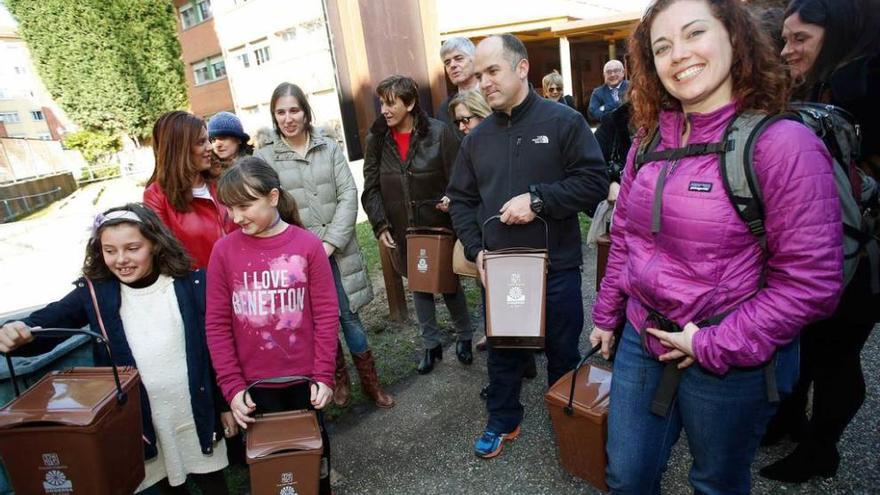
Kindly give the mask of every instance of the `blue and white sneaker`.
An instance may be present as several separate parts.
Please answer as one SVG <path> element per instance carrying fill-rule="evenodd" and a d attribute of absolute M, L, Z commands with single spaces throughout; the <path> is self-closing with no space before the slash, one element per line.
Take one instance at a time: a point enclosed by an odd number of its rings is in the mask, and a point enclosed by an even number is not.
<path fill-rule="evenodd" d="M 520 428 L 518 425 L 512 432 L 504 434 L 496 433 L 486 429 L 481 436 L 475 443 L 474 450 L 477 456 L 484 459 L 490 459 L 499 455 L 502 451 L 505 442 L 515 440 L 518 436 L 520 432 Z"/>

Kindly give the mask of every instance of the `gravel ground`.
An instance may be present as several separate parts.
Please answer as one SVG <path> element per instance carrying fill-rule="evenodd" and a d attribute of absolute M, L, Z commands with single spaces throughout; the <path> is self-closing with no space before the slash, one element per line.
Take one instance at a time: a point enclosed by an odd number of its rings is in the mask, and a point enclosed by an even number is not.
<path fill-rule="evenodd" d="M 601 493 L 584 482 L 565 473 L 558 464 L 551 422 L 543 401 L 546 379 L 543 355 L 539 356 L 539 377 L 524 384 L 522 396 L 526 411 L 519 440 L 509 443 L 500 457 L 487 461 L 476 458 L 472 452 L 473 441 L 480 434 L 485 423 L 484 403 L 477 394 L 486 381 L 485 353 L 477 353 L 473 366 L 462 366 L 455 358 L 453 345 L 445 347 L 444 360 L 427 376 L 410 375 L 390 388 L 399 403 L 394 409 L 383 411 L 362 403 L 353 407 L 331 424 L 337 494 L 381 493 L 386 494 L 497 493 L 514 494 Z M 837 476 L 830 480 L 817 480 L 801 485 L 788 485 L 767 481 L 757 475 L 757 469 L 790 451 L 794 445 L 787 443 L 760 450 L 754 464 L 753 493 L 854 494 L 880 493 L 880 474 L 877 450 L 880 445 L 880 404 L 877 399 L 880 385 L 880 334 L 874 332 L 863 352 L 865 373 L 868 384 L 868 399 L 847 431 L 841 444 L 842 463 Z M 690 493 L 687 475 L 690 464 L 686 443 L 681 440 L 675 448 L 663 484 L 664 493 Z M 595 251 L 585 250 L 584 303 L 588 318 L 594 301 Z M 586 348 L 586 332 L 582 338 L 582 351 Z M 398 330 L 411 338 L 409 331 Z"/>

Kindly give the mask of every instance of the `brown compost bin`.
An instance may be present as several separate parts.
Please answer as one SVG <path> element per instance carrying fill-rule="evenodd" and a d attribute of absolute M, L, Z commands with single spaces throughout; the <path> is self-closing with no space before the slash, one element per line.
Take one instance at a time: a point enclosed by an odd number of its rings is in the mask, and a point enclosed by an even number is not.
<path fill-rule="evenodd" d="M 483 257 L 484 268 L 486 277 L 486 328 L 487 338 L 493 347 L 505 348 L 540 349 L 544 347 L 546 299 L 546 277 L 549 257 L 547 250 L 515 248 L 486 252 Z"/>
<path fill-rule="evenodd" d="M 407 229 L 406 241 L 407 245 L 407 278 L 408 288 L 413 292 L 440 293 L 456 293 L 458 288 L 458 278 L 453 269 L 452 263 L 455 240 L 455 235 L 451 230 L 444 228 L 415 227 Z"/>
<path fill-rule="evenodd" d="M 16 494 L 80 495 L 131 495 L 144 478 L 144 460 L 138 371 L 132 368 L 118 368 L 121 401 L 112 368 L 73 368 L 48 374 L 0 410 L 0 452 Z"/>
<path fill-rule="evenodd" d="M 258 416 L 255 423 L 251 424 L 247 430 L 246 441 L 247 462 L 250 467 L 251 495 L 313 495 L 318 494 L 321 456 L 323 452 L 323 445 L 320 428 L 314 411 L 286 411 L 288 412 L 269 413 Z"/>
<path fill-rule="evenodd" d="M 569 473 L 585 480 L 598 489 L 607 491 L 608 487 L 605 481 L 608 406 L 611 382 L 611 371 L 607 368 L 590 364 L 584 364 L 560 378 L 545 395 L 545 401 L 551 417 L 561 465 Z M 575 380 L 573 399 L 571 392 L 573 379 Z"/>

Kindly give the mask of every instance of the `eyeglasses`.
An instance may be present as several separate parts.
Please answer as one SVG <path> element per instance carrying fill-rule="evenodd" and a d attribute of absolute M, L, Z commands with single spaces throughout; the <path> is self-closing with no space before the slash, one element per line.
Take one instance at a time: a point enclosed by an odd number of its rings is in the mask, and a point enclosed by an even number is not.
<path fill-rule="evenodd" d="M 563 91 L 561 87 L 551 86 L 550 86 L 547 88 L 548 92 L 552 92 L 554 93 Z"/>
<path fill-rule="evenodd" d="M 466 126 L 468 124 L 470 120 L 476 118 L 475 116 L 471 115 L 472 116 L 467 116 L 454 120 L 455 125 L 458 126 L 462 124 L 463 122 Z"/>
<path fill-rule="evenodd" d="M 613 69 L 604 70 L 605 74 L 609 74 L 622 73 L 624 72 L 624 70 L 620 68 L 617 68 Z"/>

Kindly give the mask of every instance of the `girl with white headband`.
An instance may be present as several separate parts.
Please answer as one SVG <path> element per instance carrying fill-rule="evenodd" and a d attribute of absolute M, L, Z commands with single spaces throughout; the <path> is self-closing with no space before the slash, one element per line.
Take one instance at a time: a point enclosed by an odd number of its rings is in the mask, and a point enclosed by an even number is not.
<path fill-rule="evenodd" d="M 68 295 L 19 321 L 8 322 L 0 328 L 0 352 L 33 355 L 47 352 L 62 340 L 49 338 L 33 340 L 32 327 L 80 328 L 87 324 L 106 335 L 117 366 L 135 366 L 142 380 L 141 397 L 145 458 L 145 478 L 136 492 L 148 494 L 188 493 L 185 483 L 190 476 L 203 493 L 228 494 L 222 471 L 228 464 L 224 439 L 237 433 L 237 426 L 230 412 L 218 413 L 225 404 L 216 385 L 205 338 L 204 316 L 206 283 L 203 270 L 190 270 L 191 262 L 187 252 L 152 211 L 139 203 L 109 209 L 95 218 L 82 269 L 83 276 Z M 95 346 L 96 365 L 106 366 L 111 363 L 102 346 Z"/>

